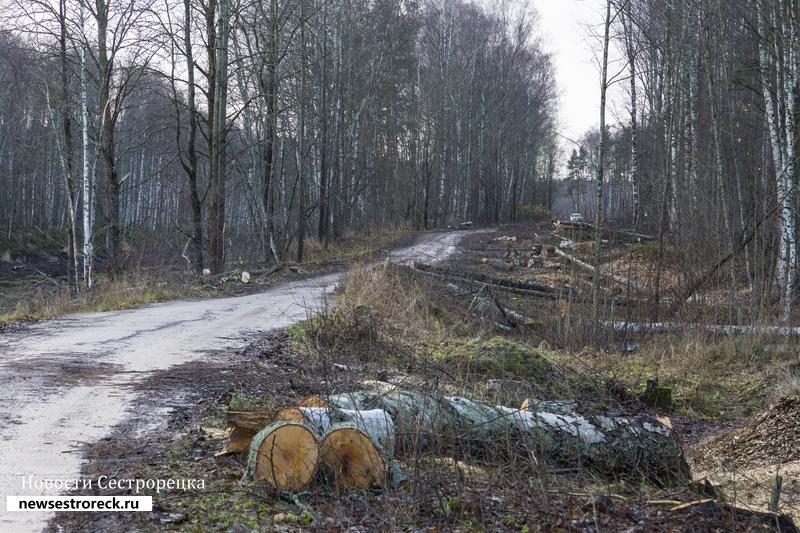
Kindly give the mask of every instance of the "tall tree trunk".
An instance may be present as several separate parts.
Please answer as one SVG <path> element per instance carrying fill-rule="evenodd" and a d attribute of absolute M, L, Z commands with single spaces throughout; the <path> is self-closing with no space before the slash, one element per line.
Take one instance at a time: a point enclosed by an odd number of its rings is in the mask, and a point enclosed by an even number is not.
<path fill-rule="evenodd" d="M 278 0 L 270 0 L 270 8 L 267 25 L 268 49 L 265 68 L 266 72 L 260 77 L 261 89 L 264 96 L 267 115 L 265 136 L 263 190 L 262 202 L 266 220 L 266 232 L 272 257 L 276 261 L 281 260 L 275 245 L 274 236 L 275 203 L 274 198 L 276 184 L 275 171 L 275 146 L 277 142 L 277 104 L 278 82 L 278 25 L 277 21 L 278 13 Z"/>
<path fill-rule="evenodd" d="M 211 275 L 219 274 L 224 266 L 225 194 L 226 169 L 227 105 L 227 93 L 228 81 L 227 76 L 230 0 L 219 0 L 216 39 L 214 54 L 214 88 L 211 103 L 213 107 L 213 118 L 211 118 L 210 189 L 209 228 L 209 257 Z"/>
<path fill-rule="evenodd" d="M 602 233 L 603 192 L 604 182 L 606 143 L 606 129 L 605 118 L 606 96 L 608 81 L 608 61 L 611 20 L 611 0 L 607 0 L 604 27 L 603 54 L 601 68 L 600 126 L 600 138 L 598 152 L 596 192 L 595 235 L 595 248 L 593 286 L 593 320 L 599 320 L 599 300 L 600 268 Z"/>
<path fill-rule="evenodd" d="M 78 197 L 74 181 L 73 142 L 71 120 L 69 109 L 69 84 L 68 80 L 66 16 L 66 0 L 59 0 L 59 17 L 60 33 L 59 38 L 61 77 L 61 113 L 64 141 L 64 151 L 61 158 L 67 194 L 68 218 L 67 230 L 68 246 L 67 275 L 70 288 L 73 293 L 78 293 L 78 258 L 76 236 Z"/>
<path fill-rule="evenodd" d="M 113 61 L 109 56 L 108 42 L 109 6 L 107 0 L 96 0 L 96 15 L 98 41 L 97 58 L 99 89 L 99 99 L 101 126 L 100 158 L 106 185 L 107 203 L 106 215 L 108 220 L 107 241 L 107 275 L 112 279 L 118 274 L 120 266 L 119 261 L 119 254 L 121 235 L 119 215 L 120 199 L 120 183 L 116 163 L 114 134 L 115 130 L 111 94 L 111 86 L 113 78 Z"/>
<path fill-rule="evenodd" d="M 624 18 L 623 23 L 627 56 L 630 74 L 630 102 L 631 106 L 630 113 L 631 120 L 630 149 L 633 220 L 634 232 L 638 229 L 640 213 L 639 194 L 638 143 L 638 118 L 636 56 L 631 7 L 632 2 L 627 0 L 621 13 Z"/>
<path fill-rule="evenodd" d="M 297 232 L 298 245 L 297 250 L 297 262 L 302 264 L 304 253 L 306 196 L 305 191 L 305 120 L 306 100 L 305 102 L 307 61 L 306 54 L 306 25 L 305 0 L 300 0 L 300 96 L 298 100 L 299 110 L 298 141 L 298 166 L 297 187 L 298 191 Z"/>
<path fill-rule="evenodd" d="M 95 211 L 95 199 L 96 181 L 94 171 L 94 166 L 90 157 L 89 123 L 87 85 L 87 50 L 88 44 L 84 30 L 84 12 L 83 3 L 80 3 L 80 20 L 81 38 L 80 61 L 81 65 L 80 76 L 80 92 L 82 123 L 83 181 L 83 277 L 85 286 L 90 290 L 93 285 L 93 277 L 94 255 L 93 238 Z"/>
<path fill-rule="evenodd" d="M 197 117 L 195 77 L 195 69 L 191 37 L 191 0 L 184 0 L 184 32 L 183 36 L 187 71 L 187 102 L 188 124 L 186 158 L 181 158 L 181 162 L 188 179 L 193 221 L 193 231 L 192 240 L 195 252 L 195 263 L 198 273 L 202 275 L 204 268 L 203 247 L 202 203 L 199 192 L 197 176 L 198 168 L 198 158 L 196 152 L 196 138 L 198 126 Z M 180 127 L 177 134 L 180 135 Z"/>
<path fill-rule="evenodd" d="M 728 252 L 732 254 L 736 248 L 733 232 L 732 216 L 727 195 L 727 188 L 724 180 L 722 154 L 722 150 L 718 108 L 712 69 L 713 69 L 709 47 L 711 42 L 710 36 L 707 36 L 706 59 L 706 73 L 710 106 L 715 159 L 715 168 L 717 179 L 717 187 L 719 191 L 722 205 L 724 225 L 726 233 Z M 737 308 L 737 321 L 741 322 L 741 308 L 736 305 L 739 291 L 735 261 L 730 261 L 729 265 L 731 281 L 731 309 Z"/>
<path fill-rule="evenodd" d="M 322 76 L 320 89 L 321 93 L 321 108 L 320 112 L 321 122 L 319 189 L 319 212 L 317 237 L 327 249 L 329 233 L 328 222 L 329 217 L 328 210 L 328 162 L 327 158 L 328 146 L 328 83 L 327 79 L 328 61 L 327 34 L 327 16 L 323 22 L 322 45 Z M 327 15 L 327 3 L 324 13 Z"/>
<path fill-rule="evenodd" d="M 796 209 L 794 203 L 794 170 L 798 167 L 791 161 L 790 146 L 794 141 L 792 133 L 796 125 L 796 113 L 794 113 L 793 83 L 795 75 L 780 53 L 780 48 L 777 43 L 780 34 L 784 36 L 789 32 L 788 46 L 784 46 L 784 52 L 792 58 L 793 39 L 797 39 L 793 24 L 783 21 L 779 24 L 773 11 L 771 18 L 772 24 L 768 27 L 766 14 L 761 2 L 756 2 L 758 13 L 759 35 L 759 55 L 766 112 L 766 117 L 770 138 L 773 163 L 776 175 L 779 210 L 780 228 L 780 251 L 778 259 L 777 272 L 778 283 L 782 291 L 781 297 L 783 302 L 783 320 L 788 326 L 791 316 L 791 302 L 794 290 L 794 281 L 797 259 L 796 254 L 795 225 Z M 791 20 L 791 9 L 787 9 L 785 13 Z"/>

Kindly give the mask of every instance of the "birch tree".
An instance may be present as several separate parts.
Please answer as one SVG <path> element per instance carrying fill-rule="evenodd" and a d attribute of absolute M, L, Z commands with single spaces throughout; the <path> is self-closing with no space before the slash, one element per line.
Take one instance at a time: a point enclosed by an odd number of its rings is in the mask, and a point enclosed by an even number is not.
<path fill-rule="evenodd" d="M 602 231 L 601 231 L 603 207 L 603 191 L 605 176 L 606 141 L 607 135 L 605 114 L 606 110 L 606 97 L 609 84 L 608 69 L 609 47 L 612 19 L 611 0 L 606 0 L 601 67 L 600 92 L 600 140 L 598 150 L 598 157 L 596 181 L 596 201 L 595 224 L 596 229 L 595 236 L 595 259 L 593 285 L 593 319 L 597 320 L 599 316 L 599 291 L 601 248 Z"/>
<path fill-rule="evenodd" d="M 798 6 L 796 0 L 783 0 L 779 2 L 757 1 L 759 37 L 759 59 L 762 78 L 765 112 L 770 138 L 772 160 L 776 176 L 780 223 L 780 248 L 777 271 L 783 305 L 782 319 L 788 325 L 791 319 L 791 306 L 794 292 L 797 263 L 796 224 L 796 190 L 798 166 L 795 158 L 796 138 L 798 131 L 798 113 L 795 95 L 798 87 L 798 54 L 800 43 L 796 26 L 796 19 Z"/>

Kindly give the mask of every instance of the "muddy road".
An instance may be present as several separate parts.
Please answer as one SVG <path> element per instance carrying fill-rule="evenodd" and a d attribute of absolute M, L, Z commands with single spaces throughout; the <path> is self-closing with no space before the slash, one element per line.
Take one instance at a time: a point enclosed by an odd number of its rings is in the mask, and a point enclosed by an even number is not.
<path fill-rule="evenodd" d="M 248 332 L 284 328 L 328 307 L 327 297 L 335 288 L 340 275 L 331 274 L 277 286 L 263 293 L 233 298 L 170 302 L 117 312 L 72 315 L 39 323 L 19 331 L 0 335 L 0 431 L 5 452 L 0 455 L 0 495 L 59 495 L 64 487 L 36 487 L 36 480 L 78 480 L 83 459 L 82 447 L 107 435 L 113 426 L 130 417 L 161 418 L 157 412 L 139 413 L 136 408 L 137 385 L 153 372 L 200 359 L 215 350 L 236 350 L 247 342 Z M 390 253 L 388 258 L 393 261 L 436 262 L 455 252 L 459 239 L 473 231 L 422 235 L 413 246 Z M 51 516 L 49 512 L 6 512 L 0 517 L 0 532 L 40 532 Z"/>

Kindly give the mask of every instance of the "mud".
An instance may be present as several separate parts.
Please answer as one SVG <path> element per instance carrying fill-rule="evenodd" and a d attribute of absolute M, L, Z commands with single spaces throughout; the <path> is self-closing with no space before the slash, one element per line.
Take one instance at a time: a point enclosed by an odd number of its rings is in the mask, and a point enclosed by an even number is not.
<path fill-rule="evenodd" d="M 287 327 L 333 305 L 326 297 L 334 290 L 339 274 L 329 274 L 271 288 L 266 292 L 239 297 L 162 303 L 132 310 L 73 315 L 29 325 L 22 329 L 6 328 L 0 332 L 0 434 L 6 446 L 0 461 L 0 493 L 7 495 L 58 495 L 60 491 L 23 487 L 23 479 L 59 480 L 80 478 L 86 446 L 112 438 L 111 429 L 127 422 L 133 430 L 146 434 L 157 428 L 148 412 L 147 398 L 160 398 L 159 409 L 180 409 L 187 405 L 178 391 L 185 387 L 141 388 L 156 373 L 202 360 L 217 349 L 229 354 L 246 346 L 255 333 Z M 414 246 L 391 253 L 392 260 L 444 259 L 465 232 L 422 235 Z M 5 513 L 0 516 L 0 530 L 6 533 L 40 531 L 53 516 L 49 513 Z M 188 379 L 188 384 L 201 390 L 203 385 L 196 376 L 163 379 Z"/>

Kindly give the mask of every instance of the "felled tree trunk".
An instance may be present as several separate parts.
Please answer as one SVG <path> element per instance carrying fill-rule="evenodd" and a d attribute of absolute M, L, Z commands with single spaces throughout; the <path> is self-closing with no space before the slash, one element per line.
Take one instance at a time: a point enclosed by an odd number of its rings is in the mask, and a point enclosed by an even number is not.
<path fill-rule="evenodd" d="M 385 411 L 380 409 L 364 410 L 354 410 L 313 407 L 299 407 L 303 414 L 306 425 L 322 438 L 334 425 L 344 423 L 356 424 L 359 429 L 364 432 L 385 451 L 385 455 L 389 458 L 393 457 L 395 452 L 395 429 L 391 416 Z"/>
<path fill-rule="evenodd" d="M 589 468 L 605 475 L 652 479 L 665 483 L 687 482 L 691 476 L 679 442 L 671 428 L 651 417 L 618 417 L 596 416 L 587 418 L 574 411 L 568 404 L 532 402 L 530 410 L 508 408 L 459 397 L 442 397 L 388 387 L 384 390 L 367 390 L 333 396 L 328 399 L 332 406 L 352 410 L 384 409 L 392 417 L 396 429 L 397 447 L 400 454 L 410 454 L 420 449 L 436 452 L 452 451 L 489 458 L 505 457 L 512 454 L 537 455 L 542 451 L 552 460 L 564 466 Z"/>
<path fill-rule="evenodd" d="M 653 291 L 648 287 L 633 280 L 612 274 L 600 271 L 600 276 L 608 279 L 618 284 L 625 286 L 629 286 L 638 291 L 648 295 L 652 295 Z M 557 249 L 555 249 L 555 253 L 560 256 L 575 264 L 579 267 L 588 272 L 594 273 L 595 267 L 579 260 L 576 258 Z"/>
<path fill-rule="evenodd" d="M 335 484 L 344 489 L 355 488 L 365 488 L 369 486 L 382 484 L 386 476 L 387 470 L 387 462 L 391 457 L 359 424 L 351 423 L 341 423 L 328 428 L 320 442 L 320 469 L 323 475 L 333 480 Z"/>
<path fill-rule="evenodd" d="M 229 409 L 226 415 L 226 420 L 232 429 L 224 448 L 219 454 L 242 452 L 249 450 L 254 436 L 267 426 L 278 421 L 304 421 L 304 414 L 296 407 L 288 407 L 275 411 L 251 410 L 237 410 Z"/>
<path fill-rule="evenodd" d="M 220 454 L 248 451 L 255 435 L 269 425 L 279 421 L 290 421 L 304 424 L 320 439 L 330 427 L 337 423 L 346 422 L 356 423 L 387 451 L 389 458 L 395 454 L 395 433 L 392 419 L 386 412 L 379 409 L 361 411 L 330 408 L 325 400 L 317 396 L 312 396 L 302 400 L 297 407 L 286 407 L 276 411 L 246 410 L 229 410 L 225 416 L 232 429 L 227 442 Z"/>
<path fill-rule="evenodd" d="M 316 437 L 310 429 L 298 422 L 280 421 L 269 425 L 257 434 L 252 441 L 247 468 L 243 478 L 266 482 L 279 491 L 297 491 L 306 487 L 315 474 L 320 452 L 320 448 Z"/>
<path fill-rule="evenodd" d="M 350 410 L 327 406 L 327 402 L 319 397 L 311 397 L 299 402 L 305 405 L 317 405 L 321 407 L 287 407 L 275 412 L 261 411 L 232 411 L 227 418 L 236 425 L 224 452 L 232 451 L 234 444 L 240 449 L 247 437 L 244 433 L 234 441 L 235 432 L 249 432 L 263 424 L 269 424 L 248 440 L 249 450 L 248 466 L 244 476 L 245 480 L 265 481 L 278 490 L 293 491 L 301 489 L 310 481 L 319 459 L 319 467 L 324 476 L 341 488 L 362 488 L 387 482 L 394 488 L 405 480 L 405 475 L 392 461 L 395 450 L 395 429 L 392 419 L 387 412 L 380 409 L 362 410 Z"/>

